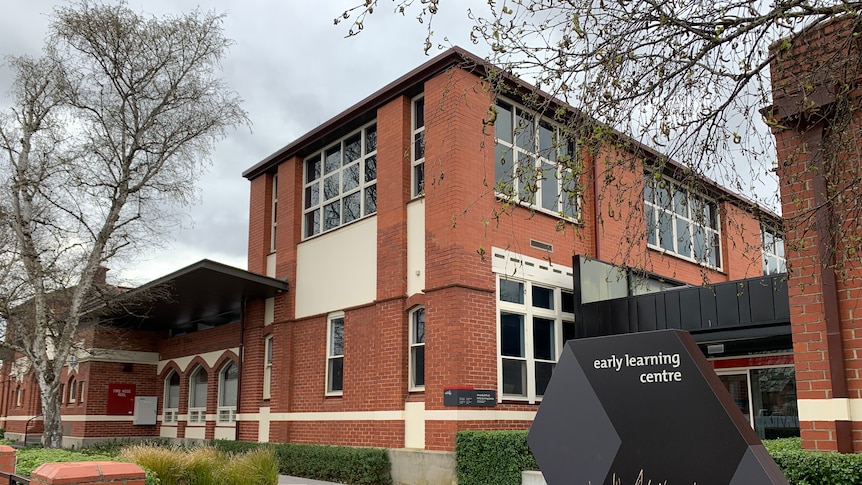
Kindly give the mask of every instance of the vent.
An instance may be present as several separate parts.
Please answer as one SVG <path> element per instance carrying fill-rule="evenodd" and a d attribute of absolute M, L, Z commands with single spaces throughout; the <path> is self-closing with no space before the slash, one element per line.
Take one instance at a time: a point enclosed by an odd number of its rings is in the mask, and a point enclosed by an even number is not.
<path fill-rule="evenodd" d="M 530 246 L 534 248 L 549 252 L 553 252 L 553 246 L 550 244 L 539 241 L 533 240 L 531 238 L 530 242 Z"/>

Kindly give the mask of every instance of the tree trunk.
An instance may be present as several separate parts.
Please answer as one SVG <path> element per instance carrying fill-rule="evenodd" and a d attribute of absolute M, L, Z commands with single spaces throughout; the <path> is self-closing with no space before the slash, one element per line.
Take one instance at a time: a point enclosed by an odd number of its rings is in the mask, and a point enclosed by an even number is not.
<path fill-rule="evenodd" d="M 62 428 L 60 406 L 60 400 L 58 395 L 59 387 L 59 382 L 43 382 L 39 379 L 44 430 L 42 437 L 43 446 L 46 448 L 61 448 L 63 433 Z"/>

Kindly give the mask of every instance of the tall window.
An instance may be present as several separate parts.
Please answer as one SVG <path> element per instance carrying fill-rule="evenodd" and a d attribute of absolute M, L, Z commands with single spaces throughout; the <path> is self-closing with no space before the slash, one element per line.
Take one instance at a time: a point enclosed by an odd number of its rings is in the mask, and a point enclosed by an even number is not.
<path fill-rule="evenodd" d="M 327 371 L 327 394 L 341 394 L 343 390 L 344 343 L 344 315 L 340 314 L 331 315 L 328 320 Z"/>
<path fill-rule="evenodd" d="M 786 272 L 786 261 L 783 238 L 780 232 L 763 224 L 761 228 L 763 257 L 763 267 L 765 275 L 777 274 Z"/>
<path fill-rule="evenodd" d="M 377 177 L 376 164 L 377 137 L 376 125 L 372 124 L 348 136 L 318 153 L 305 158 L 304 195 L 303 213 L 304 217 L 304 237 L 309 237 L 329 231 L 348 223 L 376 213 L 377 207 L 376 181 Z"/>
<path fill-rule="evenodd" d="M 166 377 L 164 385 L 164 396 L 163 419 L 163 423 L 167 424 L 177 422 L 179 402 L 180 377 L 176 372 L 173 371 Z"/>
<path fill-rule="evenodd" d="M 567 218 L 577 218 L 579 213 L 578 175 L 576 170 L 572 170 L 576 162 L 574 142 L 566 137 L 561 128 L 544 119 L 537 117 L 518 106 L 498 100 L 496 104 L 495 137 L 495 189 L 497 193 L 529 205 L 538 210 Z"/>
<path fill-rule="evenodd" d="M 264 345 L 265 350 L 264 359 L 263 391 L 263 398 L 268 400 L 271 396 L 272 366 L 273 360 L 273 336 L 270 335 L 265 338 Z"/>
<path fill-rule="evenodd" d="M 19 386 L 16 389 L 16 406 L 18 407 L 22 407 L 23 401 L 23 388 Z"/>
<path fill-rule="evenodd" d="M 190 378 L 189 385 L 189 418 L 188 422 L 191 424 L 198 424 L 205 423 L 206 419 L 206 409 L 208 385 L 208 375 L 205 369 L 199 366 L 195 370 Z"/>
<path fill-rule="evenodd" d="M 692 193 L 677 183 L 663 177 L 657 178 L 648 172 L 645 176 L 644 191 L 647 242 L 650 247 L 675 254 L 685 259 L 717 268 L 721 267 L 721 256 L 719 218 L 716 203 L 708 198 Z"/>
<path fill-rule="evenodd" d="M 277 174 L 273 176 L 272 187 L 272 196 L 271 209 L 272 213 L 271 220 L 271 251 L 275 251 L 277 242 L 276 234 L 277 232 L 277 217 L 278 209 L 277 211 L 278 199 L 278 176 Z"/>
<path fill-rule="evenodd" d="M 84 381 L 79 381 L 78 384 L 78 403 L 80 404 L 84 402 L 86 382 Z"/>
<path fill-rule="evenodd" d="M 412 195 L 416 197 L 424 194 L 424 184 L 425 180 L 424 173 L 425 143 L 424 97 L 419 97 L 413 101 L 412 118 Z"/>
<path fill-rule="evenodd" d="M 219 375 L 218 415 L 218 423 L 234 424 L 236 420 L 236 416 L 239 370 L 237 365 L 232 361 L 223 367 Z"/>
<path fill-rule="evenodd" d="M 513 280 L 500 276 L 498 282 L 499 338 L 502 395 L 506 398 L 519 398 L 534 402 L 543 395 L 565 341 L 574 337 L 574 319 L 572 304 L 572 292 L 528 281 Z"/>
<path fill-rule="evenodd" d="M 75 377 L 70 377 L 68 385 L 68 403 L 75 403 L 77 400 L 77 382 Z"/>
<path fill-rule="evenodd" d="M 410 390 L 419 390 L 424 389 L 425 349 L 425 311 L 424 307 L 418 307 L 410 313 L 410 328 L 409 332 L 410 344 L 410 358 L 409 362 L 410 382 Z"/>

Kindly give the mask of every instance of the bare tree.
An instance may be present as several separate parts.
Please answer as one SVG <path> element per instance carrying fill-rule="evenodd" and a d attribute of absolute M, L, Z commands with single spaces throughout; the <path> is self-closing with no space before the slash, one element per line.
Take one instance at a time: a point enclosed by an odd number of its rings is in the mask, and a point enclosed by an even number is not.
<path fill-rule="evenodd" d="M 213 144 L 224 137 L 227 129 L 248 122 L 239 97 L 217 75 L 221 59 L 232 42 L 224 37 L 221 15 L 197 11 L 174 17 L 155 18 L 136 13 L 124 4 L 109 5 L 83 0 L 76 4 L 55 9 L 43 58 L 9 57 L 8 64 L 15 74 L 13 107 L 0 121 L 0 148 L 3 153 L 0 186 L 0 312 L 6 331 L 3 345 L 21 354 L 34 373 L 41 395 L 45 447 L 60 447 L 62 438 L 59 403 L 60 376 L 92 299 L 101 293 L 94 283 L 102 264 L 142 247 L 160 235 L 175 208 L 193 199 L 196 179 L 205 167 Z"/>
<path fill-rule="evenodd" d="M 571 133 L 587 149 L 603 144 L 625 144 L 629 159 L 602 160 L 602 172 L 592 176 L 606 188 L 614 184 L 616 170 L 630 168 L 634 159 L 652 159 L 660 170 L 671 159 L 684 169 L 680 172 L 693 184 L 707 177 L 771 207 L 781 207 L 776 194 L 762 191 L 775 187 L 776 155 L 771 129 L 782 129 L 768 111 L 760 112 L 772 104 L 769 65 L 778 56 L 787 55 L 796 44 L 807 42 L 805 34 L 840 16 L 851 20 L 852 27 L 832 38 L 832 55 L 844 56 L 857 41 L 861 2 L 842 0 L 792 0 L 771 2 L 736 0 L 507 0 L 471 3 L 467 14 L 474 22 L 470 38 L 492 53 L 487 60 L 502 70 L 488 77 L 490 87 L 501 94 L 509 85 L 498 80 L 513 75 L 524 77 L 552 98 L 557 98 L 585 116 L 564 116 Z M 425 52 L 432 50 L 434 38 L 446 37 L 447 32 L 435 32 L 430 25 L 441 9 L 458 7 L 435 0 L 368 0 L 345 11 L 334 22 L 349 24 L 347 36 L 359 34 L 381 7 L 391 6 L 397 14 L 413 14 L 427 29 Z M 841 170 L 827 176 L 828 200 L 857 201 L 855 207 L 862 207 L 862 171 L 842 164 Z M 862 250 L 853 228 L 838 223 L 833 234 L 836 266 L 849 262 Z M 853 153 L 859 158 L 858 132 L 853 131 L 844 137 L 831 153 Z M 560 114 L 547 96 L 526 96 L 535 112 Z M 792 225 L 813 225 L 811 210 L 798 221 L 787 221 Z M 798 76 L 789 83 L 797 87 L 810 82 Z M 826 62 L 820 69 L 827 70 L 837 63 Z M 862 218 L 862 208 L 850 213 Z M 846 84 L 839 94 L 852 92 Z M 859 58 L 850 60 L 857 68 Z M 625 188 L 613 187 L 614 194 Z"/>

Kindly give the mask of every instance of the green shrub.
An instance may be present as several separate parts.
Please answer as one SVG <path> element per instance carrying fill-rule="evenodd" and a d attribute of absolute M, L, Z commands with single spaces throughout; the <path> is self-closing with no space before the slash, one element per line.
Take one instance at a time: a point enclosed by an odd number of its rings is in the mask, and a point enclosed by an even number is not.
<path fill-rule="evenodd" d="M 119 458 L 125 461 L 133 462 L 144 468 L 153 472 L 159 480 L 162 485 L 185 485 L 187 474 L 183 462 L 184 456 L 178 447 L 160 447 L 140 444 L 126 447 L 119 453 Z"/>
<path fill-rule="evenodd" d="M 457 480 L 459 485 L 482 485 L 492 483 L 502 485 L 519 485 L 521 481 L 521 470 L 537 470 L 538 468 L 526 441 L 527 431 L 462 431 L 456 434 L 455 452 L 457 464 Z"/>
<path fill-rule="evenodd" d="M 126 448 L 121 452 L 121 457 L 152 470 L 162 485 L 276 485 L 278 481 L 278 469 L 276 457 L 273 451 L 267 449 L 255 450 L 239 455 L 233 455 L 210 446 L 201 446 L 186 450 L 176 446 L 167 448 L 150 445 L 134 445 Z"/>
<path fill-rule="evenodd" d="M 16 473 L 24 476 L 28 476 L 39 466 L 45 463 L 64 462 L 110 461 L 114 461 L 115 457 L 103 455 L 86 455 L 80 452 L 62 449 L 48 449 L 37 447 L 30 447 L 17 450 L 17 458 Z"/>
<path fill-rule="evenodd" d="M 211 443 L 218 449 L 232 453 L 245 452 L 252 449 L 261 448 L 272 450 L 277 457 L 279 473 L 314 479 L 332 481 L 356 485 L 388 485 L 392 483 L 388 455 L 385 449 L 299 444 L 286 444 L 274 443 L 264 444 L 230 441 L 216 440 Z"/>
<path fill-rule="evenodd" d="M 862 485 L 862 455 L 856 454 L 843 454 L 802 450 L 800 438 L 786 438 L 782 439 L 764 441 L 764 445 L 773 457 L 791 485 Z"/>

